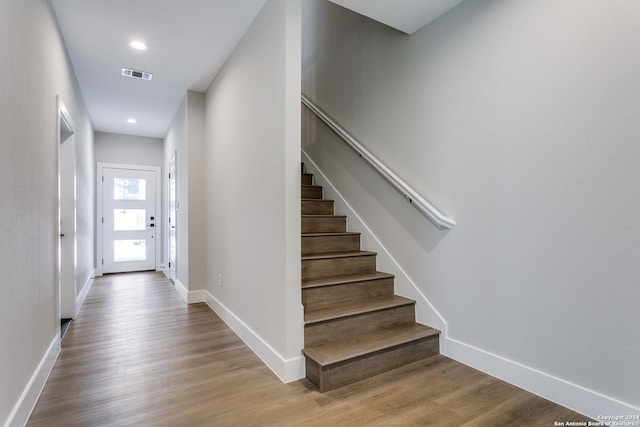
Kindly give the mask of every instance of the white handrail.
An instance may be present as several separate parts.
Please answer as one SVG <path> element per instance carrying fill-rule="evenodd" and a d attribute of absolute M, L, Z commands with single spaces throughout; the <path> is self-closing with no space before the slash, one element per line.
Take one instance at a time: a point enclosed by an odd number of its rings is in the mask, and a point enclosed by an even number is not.
<path fill-rule="evenodd" d="M 330 128 L 353 149 L 398 191 L 402 194 L 405 199 L 440 229 L 451 229 L 456 225 L 455 221 L 451 218 L 443 214 L 430 203 L 421 196 L 412 188 L 379 160 L 322 110 L 303 94 L 301 97 L 302 103 Z"/>

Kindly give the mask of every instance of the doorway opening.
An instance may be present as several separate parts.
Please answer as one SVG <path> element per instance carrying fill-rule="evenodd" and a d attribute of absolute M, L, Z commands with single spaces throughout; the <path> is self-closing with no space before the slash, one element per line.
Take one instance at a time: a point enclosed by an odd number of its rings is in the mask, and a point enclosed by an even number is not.
<path fill-rule="evenodd" d="M 57 254 L 57 309 L 59 324 L 58 335 L 62 338 L 67 329 L 70 322 L 76 315 L 76 304 L 77 292 L 76 279 L 77 257 L 76 226 L 76 145 L 74 135 L 75 126 L 67 109 L 58 95 L 57 101 L 58 117 L 58 131 L 57 135 L 58 155 L 58 225 Z"/>

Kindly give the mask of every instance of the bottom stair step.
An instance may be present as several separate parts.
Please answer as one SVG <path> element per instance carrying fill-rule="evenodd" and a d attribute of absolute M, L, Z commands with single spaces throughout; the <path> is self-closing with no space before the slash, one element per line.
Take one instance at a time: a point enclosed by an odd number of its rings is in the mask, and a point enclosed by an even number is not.
<path fill-rule="evenodd" d="M 361 380 L 439 353 L 439 335 L 440 331 L 420 324 L 407 325 L 377 331 L 343 341 L 302 349 L 306 359 L 306 377 L 323 392 L 356 382 Z"/>
<path fill-rule="evenodd" d="M 409 342 L 439 335 L 440 331 L 418 323 L 410 325 L 386 329 L 362 335 L 358 337 L 347 340 L 304 349 L 303 353 L 321 366 L 326 366 L 364 355 Z"/>

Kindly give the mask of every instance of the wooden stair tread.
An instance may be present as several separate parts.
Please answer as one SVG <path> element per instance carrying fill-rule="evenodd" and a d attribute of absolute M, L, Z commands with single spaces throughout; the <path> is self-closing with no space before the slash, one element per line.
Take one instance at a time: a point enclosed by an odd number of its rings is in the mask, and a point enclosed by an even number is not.
<path fill-rule="evenodd" d="M 302 198 L 301 201 L 304 202 L 334 202 L 334 200 L 330 199 L 324 199 Z"/>
<path fill-rule="evenodd" d="M 361 235 L 361 233 L 359 232 L 322 232 L 318 233 L 304 233 L 300 235 L 303 237 L 319 237 L 338 236 L 346 236 Z"/>
<path fill-rule="evenodd" d="M 323 278 L 309 279 L 302 281 L 302 288 L 312 288 L 352 283 L 385 279 L 396 277 L 392 274 L 381 272 L 376 272 L 374 273 L 366 274 L 346 275 Z"/>
<path fill-rule="evenodd" d="M 325 218 L 347 218 L 347 216 L 345 215 L 318 215 L 308 214 L 304 214 L 300 216 L 303 218 L 313 218 L 311 219 L 318 218 L 318 219 Z M 317 200 L 315 199 L 306 199 L 309 200 Z"/>
<path fill-rule="evenodd" d="M 354 257 L 365 256 L 374 256 L 378 253 L 367 251 L 354 251 L 352 252 L 336 252 L 317 254 L 303 255 L 301 260 L 315 260 L 319 259 L 342 258 Z"/>
<path fill-rule="evenodd" d="M 387 309 L 415 304 L 414 300 L 395 295 L 385 295 L 377 297 L 351 301 L 314 308 L 305 311 L 304 315 L 305 325 L 341 318 Z"/>
<path fill-rule="evenodd" d="M 416 324 L 400 326 L 377 331 L 346 340 L 303 349 L 303 353 L 321 366 L 326 366 L 404 344 L 438 335 L 441 331 L 421 324 Z"/>

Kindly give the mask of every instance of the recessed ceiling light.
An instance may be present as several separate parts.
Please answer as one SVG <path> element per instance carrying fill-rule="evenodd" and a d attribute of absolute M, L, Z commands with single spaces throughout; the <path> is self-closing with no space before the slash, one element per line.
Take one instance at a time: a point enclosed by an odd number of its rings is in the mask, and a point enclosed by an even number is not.
<path fill-rule="evenodd" d="M 131 47 L 138 50 L 146 50 L 147 48 L 146 44 L 140 41 L 136 40 L 135 40 L 130 43 L 130 45 Z"/>
<path fill-rule="evenodd" d="M 132 118 L 130 118 L 126 121 L 128 122 L 126 123 L 133 124 L 137 123 L 136 119 Z"/>

